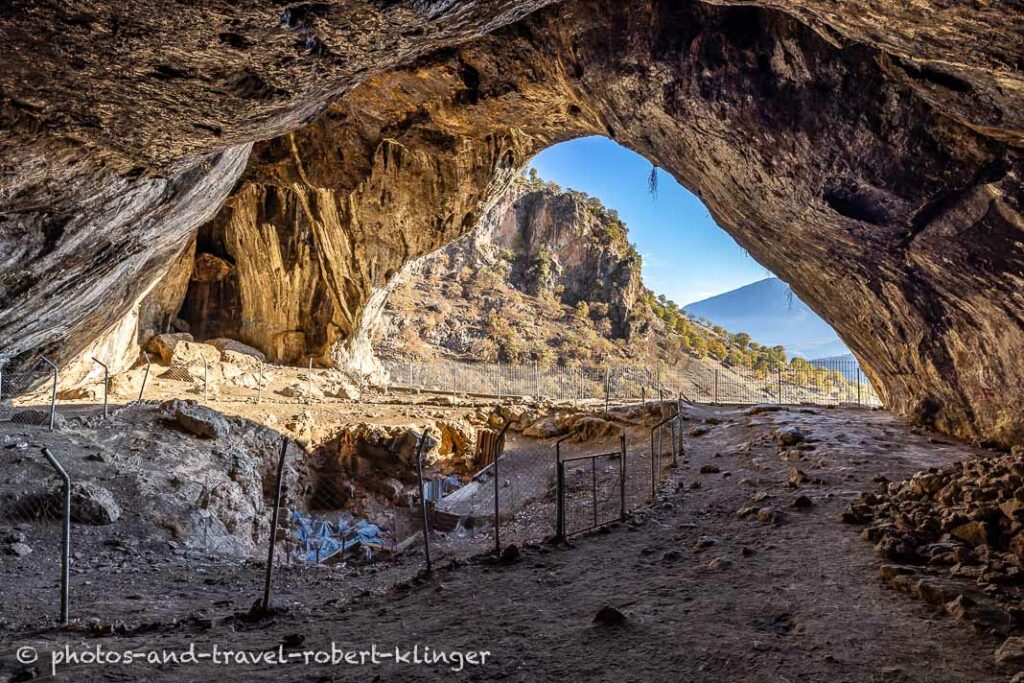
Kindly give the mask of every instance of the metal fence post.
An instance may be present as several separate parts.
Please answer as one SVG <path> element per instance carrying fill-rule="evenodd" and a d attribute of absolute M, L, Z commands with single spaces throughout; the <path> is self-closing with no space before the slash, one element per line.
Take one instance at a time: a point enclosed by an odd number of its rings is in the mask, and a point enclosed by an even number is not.
<path fill-rule="evenodd" d="M 778 394 L 779 392 L 779 403 L 782 404 L 784 400 L 783 397 L 782 369 L 781 366 L 777 368 Z"/>
<path fill-rule="evenodd" d="M 428 573 L 432 571 L 429 537 L 428 510 L 424 487 L 422 460 L 423 449 L 427 438 L 427 431 L 425 427 L 417 446 L 416 460 L 422 523 L 426 569 Z"/>
<path fill-rule="evenodd" d="M 259 375 L 257 391 L 257 405 L 261 402 L 264 379 L 264 365 L 263 361 L 258 361 L 260 362 L 259 371 Z"/>
<path fill-rule="evenodd" d="M 656 481 L 657 477 L 656 473 L 657 461 L 655 453 L 655 446 L 654 431 L 652 430 L 650 442 L 651 444 L 651 491 L 652 503 L 656 495 Z"/>
<path fill-rule="evenodd" d="M 556 441 L 556 521 L 556 527 L 555 540 L 560 541 L 565 540 L 565 520 L 564 497 L 565 490 L 564 469 L 561 454 L 561 444 L 568 439 L 572 435 L 567 435 L 562 437 Z"/>
<path fill-rule="evenodd" d="M 683 435 L 682 412 L 682 397 L 681 394 L 677 399 L 677 411 L 676 420 L 678 424 L 678 432 L 677 455 L 683 455 Z M 674 459 L 674 464 L 678 461 Z"/>
<path fill-rule="evenodd" d="M 62 537 L 61 572 L 61 592 L 60 601 L 61 623 L 66 626 L 69 622 L 69 595 L 71 528 L 71 479 L 59 462 L 52 454 L 48 448 L 44 447 L 42 451 L 47 460 L 64 482 L 64 507 Z"/>
<path fill-rule="evenodd" d="M 49 421 L 49 430 L 53 432 L 55 421 L 55 409 L 57 393 L 58 379 L 58 370 L 57 366 L 44 356 L 42 359 L 51 368 L 53 375 Z"/>
<path fill-rule="evenodd" d="M 498 456 L 497 439 L 492 446 L 493 450 L 493 458 L 492 462 L 494 486 L 494 520 L 495 542 L 495 549 L 496 553 L 500 553 L 501 549 L 500 538 L 500 514 L 499 491 L 499 477 Z"/>
<path fill-rule="evenodd" d="M 609 414 L 610 381 L 609 372 L 609 368 L 605 367 L 605 417 L 607 418 Z"/>
<path fill-rule="evenodd" d="M 716 367 L 714 377 L 714 402 L 716 405 L 719 404 L 719 371 Z"/>
<path fill-rule="evenodd" d="M 626 438 L 625 434 L 621 434 L 620 437 L 620 492 L 620 521 L 625 521 L 626 517 L 626 461 L 627 457 Z"/>
<path fill-rule="evenodd" d="M 143 355 L 145 358 L 147 364 L 142 385 L 140 388 L 139 397 L 137 402 L 141 403 L 143 399 L 144 390 L 150 373 L 151 365 L 151 361 L 147 353 L 143 350 Z"/>
<path fill-rule="evenodd" d="M 108 366 L 97 359 L 96 357 L 91 358 L 97 363 L 103 367 L 104 371 L 103 394 L 103 413 L 104 419 L 108 419 L 108 397 L 109 375 L 109 371 Z"/>
<path fill-rule="evenodd" d="M 671 428 L 671 438 L 670 445 L 672 452 L 672 465 L 676 467 L 678 463 L 677 458 L 677 450 L 676 446 L 677 440 L 677 430 L 678 412 L 677 416 L 671 420 L 670 424 Z"/>
<path fill-rule="evenodd" d="M 312 366 L 313 360 L 310 355 L 309 360 L 307 379 L 307 398 L 312 401 Z"/>
<path fill-rule="evenodd" d="M 861 406 L 861 370 L 858 363 L 857 370 L 857 400 L 858 406 Z"/>
<path fill-rule="evenodd" d="M 209 399 L 208 392 L 209 387 L 208 374 L 208 362 L 204 355 L 203 359 L 204 367 L 204 402 L 208 403 Z"/>
<path fill-rule="evenodd" d="M 277 530 L 279 521 L 279 515 L 283 484 L 283 474 L 288 444 L 288 440 L 282 436 L 282 443 L 277 470 L 275 488 L 275 494 L 270 533 L 262 607 L 264 611 L 270 610 L 270 605 Z"/>

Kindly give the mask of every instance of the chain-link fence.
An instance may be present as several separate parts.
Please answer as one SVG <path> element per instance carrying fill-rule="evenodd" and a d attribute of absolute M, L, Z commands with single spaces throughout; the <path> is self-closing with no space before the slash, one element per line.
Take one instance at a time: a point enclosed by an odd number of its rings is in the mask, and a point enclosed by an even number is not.
<path fill-rule="evenodd" d="M 563 401 L 597 401 L 620 402 L 658 399 L 680 395 L 695 403 L 748 404 L 767 402 L 794 404 L 882 406 L 877 393 L 855 360 L 831 359 L 816 361 L 795 360 L 790 363 L 751 368 L 686 357 L 672 366 L 661 363 L 645 366 L 542 366 L 538 364 L 473 363 L 460 361 L 437 361 L 389 360 L 384 362 L 393 388 L 456 393 L 502 398 L 511 396 L 545 398 Z"/>

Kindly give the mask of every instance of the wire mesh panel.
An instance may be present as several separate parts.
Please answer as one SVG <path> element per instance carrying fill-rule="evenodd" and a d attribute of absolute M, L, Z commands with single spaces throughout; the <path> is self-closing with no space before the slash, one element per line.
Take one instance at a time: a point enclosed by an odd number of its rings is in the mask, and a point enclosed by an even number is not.
<path fill-rule="evenodd" d="M 552 522 L 554 515 L 556 488 L 556 464 L 554 454 L 545 446 L 530 448 L 521 448 L 503 455 L 498 459 L 496 497 L 499 521 L 499 539 L 501 544 L 537 542 L 551 536 L 553 532 Z"/>
<path fill-rule="evenodd" d="M 457 361 L 418 362 L 389 360 L 384 363 L 390 374 L 392 387 L 491 396 L 500 398 L 529 396 L 577 403 L 589 401 L 622 402 L 663 399 L 680 396 L 697 403 L 738 404 L 775 403 L 833 405 L 847 404 L 876 407 L 881 405 L 878 395 L 855 360 L 843 359 L 806 360 L 795 358 L 788 362 L 767 362 L 748 367 L 711 359 L 686 356 L 671 365 L 660 362 L 642 366 L 541 366 L 537 364 L 476 363 Z"/>
<path fill-rule="evenodd" d="M 16 370 L 5 368 L 0 372 L 0 420 L 8 420 L 18 424 L 46 426 L 51 425 L 51 407 L 56 424 L 57 417 L 55 384 L 54 379 L 56 375 L 55 370 L 40 361 L 33 367 Z"/>
<path fill-rule="evenodd" d="M 29 613 L 34 625 L 59 623 L 60 617 L 60 592 L 62 568 L 62 527 L 64 511 L 64 483 L 36 446 L 26 441 L 15 440 L 0 452 L 11 483 L 18 493 L 5 495 L 1 505 L 4 511 L 4 525 L 0 530 L 0 542 L 6 545 L 6 553 L 0 557 L 0 604 L 5 605 L 4 613 L 12 618 Z M 31 572 L 25 572 L 20 565 L 31 564 Z M 61 454 L 61 461 L 70 460 Z"/>

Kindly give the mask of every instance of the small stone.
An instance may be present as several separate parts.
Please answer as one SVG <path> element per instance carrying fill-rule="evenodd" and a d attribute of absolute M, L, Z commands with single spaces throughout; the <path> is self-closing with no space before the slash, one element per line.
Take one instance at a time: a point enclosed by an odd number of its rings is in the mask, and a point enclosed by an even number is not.
<path fill-rule="evenodd" d="M 953 528 L 950 532 L 952 536 L 967 543 L 972 546 L 981 546 L 988 543 L 989 533 L 987 526 L 983 522 L 977 521 L 972 521 Z"/>
<path fill-rule="evenodd" d="M 23 542 L 16 542 L 7 547 L 8 554 L 21 558 L 26 556 L 32 552 L 32 548 Z"/>
<path fill-rule="evenodd" d="M 790 488 L 798 488 L 809 481 L 809 477 L 804 472 L 799 469 L 794 467 L 789 469 L 788 484 Z"/>
<path fill-rule="evenodd" d="M 501 564 L 509 565 L 518 562 L 521 558 L 520 548 L 514 544 L 510 544 L 503 549 L 499 559 Z"/>
<path fill-rule="evenodd" d="M 805 495 L 801 495 L 796 497 L 790 506 L 796 509 L 808 509 L 814 506 L 812 499 Z"/>
<path fill-rule="evenodd" d="M 706 434 L 710 431 L 709 427 L 705 425 L 696 425 L 689 430 L 689 436 L 694 437 L 698 437 L 702 436 Z"/>
<path fill-rule="evenodd" d="M 735 514 L 738 519 L 746 519 L 750 517 L 756 516 L 759 512 L 759 508 L 755 506 L 746 506 L 737 510 Z"/>
<path fill-rule="evenodd" d="M 758 521 L 764 524 L 778 524 L 782 522 L 784 513 L 771 507 L 766 507 L 759 510 L 757 516 Z"/>
<path fill-rule="evenodd" d="M 701 549 L 717 545 L 718 541 L 717 537 L 704 535 L 699 537 L 694 543 L 693 546 L 696 549 Z"/>
<path fill-rule="evenodd" d="M 730 568 L 732 566 L 732 562 L 728 559 L 715 557 L 708 563 L 707 568 L 711 570 L 721 570 Z"/>
<path fill-rule="evenodd" d="M 599 610 L 593 619 L 593 623 L 597 625 L 609 627 L 616 626 L 623 624 L 627 621 L 627 617 L 618 609 L 607 604 Z"/>
<path fill-rule="evenodd" d="M 774 435 L 776 442 L 781 446 L 793 446 L 805 440 L 805 435 L 797 428 L 793 426 L 783 426 L 775 430 Z"/>
<path fill-rule="evenodd" d="M 702 464 L 699 470 L 701 474 L 707 474 L 718 473 L 721 471 L 719 466 L 711 463 Z"/>
<path fill-rule="evenodd" d="M 1000 668 L 1010 668 L 1024 666 L 1024 637 L 1009 637 L 996 649 L 994 654 L 996 663 Z"/>
<path fill-rule="evenodd" d="M 919 571 L 914 567 L 905 565 L 889 564 L 884 564 L 879 567 L 879 574 L 881 579 L 887 582 L 891 581 L 897 576 L 915 575 Z"/>

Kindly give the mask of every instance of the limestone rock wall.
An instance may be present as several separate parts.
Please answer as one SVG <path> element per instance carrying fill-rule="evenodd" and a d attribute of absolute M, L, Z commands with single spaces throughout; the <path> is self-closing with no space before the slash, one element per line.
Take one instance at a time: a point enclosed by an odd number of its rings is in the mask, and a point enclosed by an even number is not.
<path fill-rule="evenodd" d="M 630 338 L 635 324 L 634 314 L 642 304 L 645 291 L 641 274 L 641 261 L 628 242 L 626 228 L 601 205 L 576 192 L 559 192 L 547 187 L 532 187 L 528 181 L 519 181 L 484 216 L 471 237 L 471 253 L 464 247 L 453 248 L 450 254 L 453 268 L 458 268 L 457 259 L 479 259 L 490 268 L 507 254 L 514 256 L 509 276 L 511 284 L 531 295 L 550 294 L 572 307 L 581 301 L 608 304 L 613 337 Z"/>
<path fill-rule="evenodd" d="M 248 312 L 269 314 L 263 339 L 322 358 L 333 341 L 352 337 L 364 308 L 402 263 L 468 231 L 509 175 L 535 151 L 573 136 L 602 133 L 640 152 L 702 197 L 720 224 L 837 328 L 893 409 L 962 436 L 1006 442 L 1024 442 L 1024 420 L 1014 408 L 1024 400 L 1023 216 L 1021 0 L 986 6 L 773 0 L 723 7 L 682 0 L 569 0 L 560 3 L 472 0 L 466 3 L 333 1 L 295 6 L 220 3 L 170 14 L 148 3 L 97 3 L 73 14 L 55 0 L 17 1 L 0 11 L 0 121 L 0 346 L 21 365 L 43 352 L 65 361 L 120 319 L 163 274 L 200 224 L 198 264 L 222 259 L 221 325 L 246 326 Z M 272 312 L 254 300 L 254 293 L 273 293 Z M 297 278 L 313 290 L 280 286 Z M 255 245 L 277 251 L 261 260 Z"/>

